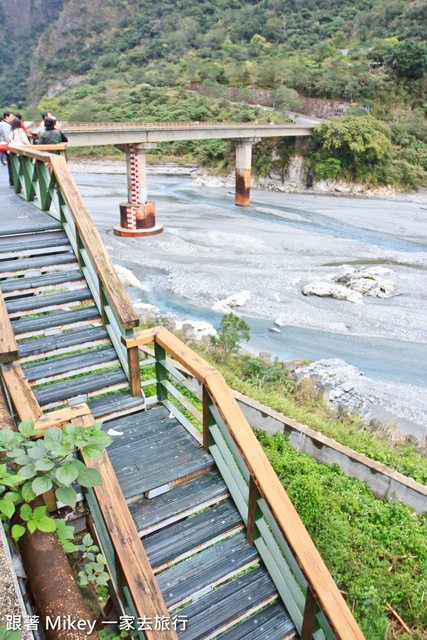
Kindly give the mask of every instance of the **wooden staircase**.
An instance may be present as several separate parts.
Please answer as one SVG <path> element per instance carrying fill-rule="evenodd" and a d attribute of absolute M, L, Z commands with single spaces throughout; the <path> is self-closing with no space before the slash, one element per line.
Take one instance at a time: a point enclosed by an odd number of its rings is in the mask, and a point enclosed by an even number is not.
<path fill-rule="evenodd" d="M 104 430 L 117 434 L 101 462 L 85 460 L 86 466 L 100 470 L 103 486 L 84 490 L 116 592 L 116 600 L 124 614 L 136 617 L 168 614 L 182 623 L 165 631 L 143 630 L 138 637 L 156 640 L 211 640 L 283 640 L 296 637 L 302 640 L 363 640 L 362 634 L 221 375 L 162 327 L 134 334 L 138 320 L 80 197 L 63 158 L 30 149 L 11 148 L 16 191 L 30 201 L 36 197 L 43 210 L 55 206 L 50 214 L 39 214 L 37 226 L 18 219 L 13 228 L 0 226 L 0 357 L 3 378 L 11 406 L 20 421 L 31 416 L 40 432 L 52 425 L 63 426 L 68 420 L 83 425 L 102 420 Z M 154 342 L 154 351 L 147 352 L 146 344 Z M 140 348 L 149 356 L 140 361 Z M 52 171 L 47 173 L 45 163 L 50 162 Z"/>
<path fill-rule="evenodd" d="M 78 262 L 63 232 L 47 230 L 28 233 L 24 231 L 0 238 L 0 286 L 10 321 L 18 342 L 19 364 L 43 412 L 85 401 L 96 418 L 105 421 L 104 430 L 112 429 L 124 435 L 117 437 L 109 449 L 109 456 L 168 609 L 172 613 L 179 609 L 179 616 L 189 621 L 178 637 L 186 639 L 213 638 L 228 629 L 227 638 L 258 638 L 258 624 L 264 627 L 270 640 L 296 637 L 296 630 L 255 548 L 246 541 L 243 521 L 234 504 L 212 458 L 176 419 L 162 406 L 144 412 L 144 396 L 138 402 L 130 395 L 128 380 L 106 331 L 102 326 L 100 314 L 82 275 L 76 268 Z M 125 413 L 122 417 L 111 420 L 111 416 Z"/>

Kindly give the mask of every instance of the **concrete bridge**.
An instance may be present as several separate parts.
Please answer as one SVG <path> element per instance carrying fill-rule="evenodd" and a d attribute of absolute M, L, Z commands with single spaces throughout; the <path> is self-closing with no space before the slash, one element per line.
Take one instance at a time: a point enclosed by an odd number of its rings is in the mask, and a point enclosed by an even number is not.
<path fill-rule="evenodd" d="M 155 223 L 155 204 L 148 202 L 146 180 L 146 161 L 145 154 L 155 149 L 158 142 L 166 142 L 215 139 L 227 139 L 235 141 L 236 151 L 236 168 L 235 205 L 240 206 L 250 206 L 251 162 L 252 146 L 265 138 L 310 136 L 318 122 L 305 119 L 302 123 L 277 124 L 273 123 L 193 122 L 157 122 L 141 123 L 133 122 L 111 123 L 66 123 L 62 128 L 68 139 L 68 147 L 77 147 L 107 145 L 114 145 L 126 153 L 128 202 L 120 206 L 120 225 L 114 228 L 115 234 L 128 236 L 151 235 L 162 232 L 163 227 Z"/>

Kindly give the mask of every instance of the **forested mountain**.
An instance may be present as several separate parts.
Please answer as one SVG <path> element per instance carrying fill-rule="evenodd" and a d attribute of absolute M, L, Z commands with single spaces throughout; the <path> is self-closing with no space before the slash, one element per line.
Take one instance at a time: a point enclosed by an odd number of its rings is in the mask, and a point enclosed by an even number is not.
<path fill-rule="evenodd" d="M 283 119 L 287 109 L 299 110 L 301 97 L 324 98 L 353 103 L 353 116 L 363 117 L 362 106 L 370 105 L 370 115 L 388 124 L 392 147 L 382 151 L 382 164 L 387 163 L 388 169 L 378 173 L 376 179 L 411 185 L 425 181 L 427 166 L 427 3 L 423 0 L 174 0 L 0 0 L 1 38 L 0 96 L 3 106 L 44 105 L 66 120 L 220 120 Z M 326 175 L 346 169 L 355 175 L 351 153 L 342 158 L 332 147 L 322 157 Z M 276 111 L 267 113 L 230 102 L 252 103 L 255 89 L 264 89 Z M 214 160 L 226 160 L 227 148 L 216 142 L 208 149 Z M 38 118 L 40 108 L 26 109 L 27 117 Z M 268 171 L 269 163 L 259 167 L 260 171 Z"/>
<path fill-rule="evenodd" d="M 0 103 L 5 105 L 15 102 L 22 103 L 26 101 L 28 82 L 32 58 L 41 36 L 51 25 L 55 24 L 64 5 L 64 0 L 0 0 Z"/>
<path fill-rule="evenodd" d="M 364 77 L 369 56 L 367 49 L 371 46 L 379 63 L 389 47 L 384 39 L 422 41 L 427 39 L 427 5 L 424 0 L 180 0 L 118 0 L 3 0 L 0 4 L 0 19 L 7 29 L 2 29 L 0 90 L 2 102 L 35 100 L 71 78 L 88 75 L 91 82 L 97 83 L 113 72 L 129 75 L 130 82 L 171 85 L 208 80 L 235 86 L 254 84 L 269 86 L 284 82 L 300 91 L 304 89 L 312 94 L 353 99 L 371 99 L 378 83 Z M 338 49 L 348 49 L 358 60 L 349 71 L 348 59 L 341 61 Z M 314 72 L 332 59 L 335 74 L 325 73 L 320 80 Z M 350 76 L 355 79 L 351 83 L 343 76 Z"/>

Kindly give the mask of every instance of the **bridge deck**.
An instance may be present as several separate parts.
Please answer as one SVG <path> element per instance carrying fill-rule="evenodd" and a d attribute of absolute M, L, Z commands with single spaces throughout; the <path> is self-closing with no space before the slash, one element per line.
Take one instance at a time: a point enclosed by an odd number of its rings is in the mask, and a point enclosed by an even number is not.
<path fill-rule="evenodd" d="M 162 405 L 143 411 L 143 397 L 131 397 L 127 379 L 108 335 L 102 325 L 100 314 L 77 268 L 77 260 L 60 232 L 61 227 L 45 214 L 0 187 L 0 197 L 3 205 L 0 215 L 0 286 L 19 347 L 19 362 L 38 402 L 44 411 L 86 401 L 97 419 L 105 420 L 104 430 L 114 429 L 118 434 L 107 451 L 169 611 L 188 621 L 185 629 L 178 627 L 178 636 L 184 640 L 215 638 L 222 633 L 225 640 L 281 640 L 297 636 L 297 632 L 255 547 L 246 541 L 244 525 L 212 458 L 177 420 Z"/>

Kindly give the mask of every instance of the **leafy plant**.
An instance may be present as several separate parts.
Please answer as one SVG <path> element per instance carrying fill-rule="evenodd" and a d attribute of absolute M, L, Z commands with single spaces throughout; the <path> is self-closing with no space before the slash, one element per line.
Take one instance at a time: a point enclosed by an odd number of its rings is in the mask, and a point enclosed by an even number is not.
<path fill-rule="evenodd" d="M 0 628 L 0 640 L 21 640 L 21 630 L 16 630 L 8 629 L 7 627 L 3 626 L 1 627 Z"/>
<path fill-rule="evenodd" d="M 33 439 L 39 433 L 34 427 L 33 420 L 26 420 L 18 425 L 18 432 L 8 429 L 0 430 L 0 454 L 7 463 L 0 464 L 0 511 L 2 520 L 11 520 L 20 504 L 19 513 L 25 525 L 14 524 L 11 531 L 13 539 L 18 540 L 25 532 L 25 527 L 32 533 L 37 529 L 44 531 L 58 531 L 64 545 L 69 545 L 70 531 L 46 515 L 46 506 L 31 507 L 30 502 L 53 488 L 58 501 L 72 508 L 76 507 L 77 493 L 71 485 L 76 480 L 83 488 L 102 485 L 101 476 L 97 470 L 88 468 L 76 456 L 80 454 L 87 459 L 102 459 L 102 447 L 107 447 L 113 440 L 101 430 L 101 423 L 86 428 L 67 423 L 63 429 L 54 426 L 47 429 L 43 438 Z"/>
<path fill-rule="evenodd" d="M 212 336 L 210 340 L 213 347 L 219 349 L 223 357 L 227 358 L 232 354 L 236 354 L 239 350 L 242 341 L 248 341 L 250 338 L 250 327 L 245 320 L 232 313 L 223 316 L 221 320 L 218 336 Z"/>
<path fill-rule="evenodd" d="M 109 575 L 105 570 L 106 561 L 100 551 L 99 547 L 95 545 L 91 536 L 88 532 L 82 539 L 82 543 L 75 548 L 82 552 L 82 554 L 78 563 L 84 567 L 78 574 L 80 579 L 78 584 L 82 587 L 91 584 L 97 586 L 105 586 L 109 579 Z"/>

